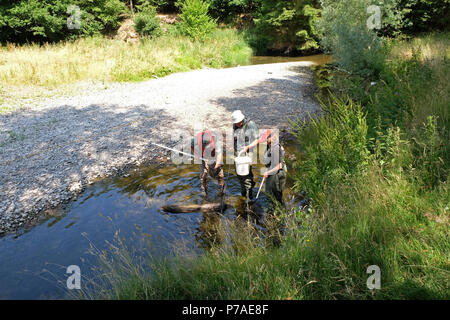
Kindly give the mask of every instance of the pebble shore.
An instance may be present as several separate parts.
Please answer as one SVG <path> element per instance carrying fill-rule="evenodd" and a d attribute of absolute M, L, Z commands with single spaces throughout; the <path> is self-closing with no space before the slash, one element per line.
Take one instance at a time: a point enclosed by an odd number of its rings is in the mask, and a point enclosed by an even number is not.
<path fill-rule="evenodd" d="M 219 69 L 206 69 L 170 75 L 166 77 L 138 83 L 111 84 L 108 89 L 99 91 L 93 88 L 75 96 L 46 99 L 19 111 L 0 115 L 0 236 L 30 225 L 54 208 L 73 200 L 92 182 L 108 176 L 125 174 L 130 168 L 145 164 L 168 162 L 169 152 L 150 144 L 155 143 L 172 146 L 178 142 L 173 138 L 187 132 L 191 134 L 203 128 L 229 131 L 231 127 L 231 113 L 238 108 L 261 127 L 288 128 L 288 118 L 302 118 L 319 110 L 319 106 L 313 97 L 315 89 L 309 62 L 292 62 Z"/>

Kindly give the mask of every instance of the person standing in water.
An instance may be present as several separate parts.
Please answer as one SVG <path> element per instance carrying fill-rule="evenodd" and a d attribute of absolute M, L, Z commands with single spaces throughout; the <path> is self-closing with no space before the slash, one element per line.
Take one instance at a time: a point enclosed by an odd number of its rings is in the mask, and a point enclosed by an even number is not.
<path fill-rule="evenodd" d="M 196 137 L 191 139 L 191 153 L 196 155 L 199 158 L 204 158 L 209 161 L 202 160 L 200 167 L 201 190 L 207 195 L 208 193 L 208 175 L 218 180 L 219 186 L 219 196 L 223 196 L 224 190 L 224 174 L 222 166 L 223 153 L 221 141 L 217 135 L 208 130 L 197 133 Z"/>
<path fill-rule="evenodd" d="M 264 178 L 266 179 L 266 193 L 272 198 L 276 200 L 279 204 L 284 205 L 283 198 L 283 191 L 286 181 L 286 165 L 284 160 L 285 152 L 283 147 L 279 142 L 279 138 L 278 134 L 272 130 L 267 130 L 262 134 L 260 138 L 255 140 L 250 144 L 242 149 L 245 152 L 261 143 L 267 141 L 267 147 L 264 153 L 263 161 L 267 169 L 264 174 Z"/>
<path fill-rule="evenodd" d="M 248 145 L 259 136 L 259 130 L 257 125 L 251 120 L 247 119 L 244 115 L 240 110 L 235 110 L 232 114 L 233 131 L 234 145 L 234 155 L 237 156 L 240 150 L 244 147 Z M 253 176 L 252 168 L 250 165 L 249 174 L 244 176 L 238 176 L 239 181 L 241 186 L 241 192 L 242 196 L 246 198 L 245 203 L 247 206 L 251 201 L 253 197 L 253 188 L 255 184 Z M 248 156 L 253 159 L 253 154 L 251 152 Z M 247 148 L 245 152 L 251 151 L 251 148 Z"/>

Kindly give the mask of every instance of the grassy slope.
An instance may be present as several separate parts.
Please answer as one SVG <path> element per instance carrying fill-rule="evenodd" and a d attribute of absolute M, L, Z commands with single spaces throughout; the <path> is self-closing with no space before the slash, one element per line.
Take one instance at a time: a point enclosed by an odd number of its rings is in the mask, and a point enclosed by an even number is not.
<path fill-rule="evenodd" d="M 127 43 L 122 41 L 103 38 L 83 38 L 75 41 L 42 46 L 34 45 L 27 45 L 18 47 L 11 45 L 0 48 L 0 113 L 2 103 L 14 103 L 14 99 L 27 98 L 32 98 L 45 91 L 50 94 L 53 89 L 58 89 L 63 85 L 72 84 L 84 80 L 93 80 L 99 82 L 122 81 L 140 81 L 167 75 L 171 73 L 207 67 L 216 68 L 247 64 L 252 53 L 251 49 L 236 31 L 229 29 L 222 29 L 215 32 L 203 42 L 195 41 L 183 36 L 167 34 L 156 39 L 144 39 L 138 43 Z M 28 92 L 24 98 L 23 92 Z"/>
<path fill-rule="evenodd" d="M 332 71 L 331 89 L 352 96 L 363 104 L 336 99 L 325 105 L 329 112 L 327 117 L 301 130 L 298 136 L 306 151 L 295 172 L 297 190 L 307 190 L 313 199 L 312 209 L 308 214 L 297 212 L 287 219 L 303 228 L 291 228 L 279 245 L 268 245 L 267 235 L 256 237 L 249 228 L 228 228 L 234 245 L 212 251 L 204 256 L 191 258 L 181 256 L 172 262 L 153 265 L 154 274 L 150 276 L 138 268 L 122 263 L 110 265 L 113 276 L 107 282 L 115 289 L 100 292 L 102 297 L 125 299 L 341 299 L 448 299 L 450 245 L 448 240 L 450 195 L 447 183 L 449 168 L 449 145 L 448 86 L 450 73 L 448 36 L 437 35 L 414 40 L 410 43 L 397 42 L 386 63 L 383 78 L 374 87 L 366 80 Z M 368 265 L 378 265 L 381 269 L 381 290 L 369 291 L 366 286 L 368 276 L 366 272 Z"/>

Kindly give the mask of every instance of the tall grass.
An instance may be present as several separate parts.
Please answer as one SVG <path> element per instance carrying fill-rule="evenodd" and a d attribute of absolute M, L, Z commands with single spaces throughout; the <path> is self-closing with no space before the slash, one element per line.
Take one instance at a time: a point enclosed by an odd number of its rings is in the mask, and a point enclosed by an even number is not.
<path fill-rule="evenodd" d="M 94 298 L 121 299 L 444 299 L 448 299 L 449 272 L 448 257 L 450 246 L 447 240 L 448 224 L 448 199 L 443 192 L 435 191 L 423 200 L 417 187 L 404 180 L 387 181 L 374 166 L 367 176 L 355 178 L 327 192 L 324 201 L 316 205 L 312 213 L 301 215 L 301 229 L 292 230 L 289 236 L 284 237 L 280 246 L 268 245 L 263 235 L 258 236 L 245 223 L 231 232 L 235 246 L 211 251 L 199 257 L 182 255 L 172 259 L 150 263 L 153 273 L 144 273 L 126 263 L 111 262 L 112 290 L 104 290 Z M 369 265 L 378 265 L 381 269 L 381 290 L 372 291 L 366 288 L 367 275 L 366 270 Z"/>
<path fill-rule="evenodd" d="M 83 38 L 70 42 L 63 42 L 41 46 L 34 44 L 21 46 L 9 45 L 0 49 L 0 83 L 8 85 L 27 85 L 52 86 L 84 80 L 113 81 L 138 81 L 166 75 L 173 72 L 184 71 L 204 67 L 221 67 L 247 63 L 252 51 L 245 43 L 240 35 L 233 30 L 218 30 L 204 41 L 194 41 L 189 38 L 177 35 L 167 35 L 153 39 L 143 39 L 137 43 L 128 43 L 118 40 L 102 38 Z"/>
<path fill-rule="evenodd" d="M 231 29 L 219 29 L 201 41 L 179 35 L 174 32 L 168 33 L 160 37 L 151 39 L 145 38 L 138 43 L 127 43 L 122 41 L 99 37 L 95 38 L 83 38 L 70 42 L 64 42 L 42 45 L 32 44 L 21 46 L 10 44 L 0 48 L 0 112 L 10 111 L 29 105 L 31 101 L 42 98 L 82 91 L 90 86 L 101 87 L 113 82 L 140 81 L 162 77 L 172 73 L 191 70 L 206 67 L 217 68 L 248 64 L 252 51 L 239 33 Z"/>
<path fill-rule="evenodd" d="M 442 58 L 440 64 L 418 55 L 409 58 L 395 54 L 408 49 L 408 44 L 397 42 L 383 66 L 380 79 L 366 79 L 332 70 L 329 85 L 334 95 L 324 102 L 325 115 L 306 124 L 299 124 L 294 128 L 304 152 L 296 164 L 294 176 L 296 192 L 306 191 L 311 198 L 311 209 L 305 212 L 295 209 L 290 212 L 277 212 L 268 219 L 267 232 L 255 232 L 252 226 L 227 229 L 232 246 L 219 247 L 200 256 L 186 258 L 182 256 L 167 263 L 155 264 L 152 275 L 135 282 L 132 277 L 127 283 L 128 287 L 111 291 L 101 297 L 144 299 L 449 299 L 450 243 L 448 239 L 450 195 L 448 184 L 449 163 L 448 158 L 448 108 L 448 92 L 437 91 L 450 72 L 446 58 Z M 381 290 L 367 289 L 367 269 L 372 264 L 381 268 Z M 438 37 L 427 40 L 441 42 L 442 38 Z M 277 241 L 270 241 L 275 233 Z M 435 52 L 440 57 L 445 51 Z"/>

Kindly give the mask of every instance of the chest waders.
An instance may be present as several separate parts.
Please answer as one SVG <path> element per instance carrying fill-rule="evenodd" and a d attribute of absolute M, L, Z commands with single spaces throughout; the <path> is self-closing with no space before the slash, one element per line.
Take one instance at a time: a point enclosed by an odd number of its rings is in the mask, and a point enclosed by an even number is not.
<path fill-rule="evenodd" d="M 282 196 L 283 190 L 285 186 L 286 180 L 286 165 L 283 158 L 283 160 L 281 160 L 282 168 L 278 170 L 276 174 L 269 175 L 266 181 L 266 194 L 268 194 L 269 198 L 273 197 L 274 199 L 282 205 L 284 205 Z M 271 157 L 270 149 L 267 149 L 264 155 L 264 159 L 270 159 Z M 269 169 L 271 166 L 270 161 L 266 166 Z"/>
<path fill-rule="evenodd" d="M 252 166 L 250 164 L 249 170 L 249 174 L 244 176 L 237 175 L 241 186 L 241 195 L 246 198 L 245 200 L 245 204 L 248 205 L 253 197 L 253 188 L 255 185 L 254 178 L 252 170 Z M 249 119 L 240 130 L 242 130 L 244 145 L 245 147 L 246 143 L 245 138 L 246 137 L 245 132 L 250 121 Z M 236 150 L 237 148 L 237 142 L 236 140 L 235 149 L 235 155 L 238 151 Z M 240 133 L 238 133 L 235 138 L 237 139 Z M 248 142 L 251 143 L 251 141 Z"/>
<path fill-rule="evenodd" d="M 224 179 L 224 175 L 222 166 L 220 166 L 218 170 L 214 170 L 215 162 L 209 163 L 204 159 L 200 166 L 200 171 L 201 187 L 202 191 L 206 194 L 208 194 L 208 175 L 218 180 L 219 186 L 220 186 L 219 190 L 219 194 L 223 199 L 224 190 L 225 186 Z M 211 147 L 211 156 L 215 157 L 216 150 L 215 149 L 215 144 L 213 136 L 209 130 L 205 131 L 197 133 L 197 143 L 203 160 L 205 149 L 203 147 L 203 138 L 204 134 L 209 134 L 209 144 Z"/>

